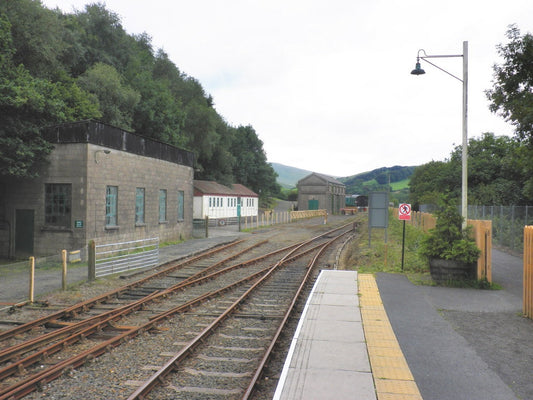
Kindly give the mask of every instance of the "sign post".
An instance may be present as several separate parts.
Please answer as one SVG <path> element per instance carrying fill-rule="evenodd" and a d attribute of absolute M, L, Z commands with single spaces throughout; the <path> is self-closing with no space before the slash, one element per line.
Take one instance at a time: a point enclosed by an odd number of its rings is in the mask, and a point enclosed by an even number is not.
<path fill-rule="evenodd" d="M 385 259 L 383 264 L 387 265 L 387 239 L 388 217 L 388 208 L 389 192 L 371 192 L 369 195 L 369 216 L 368 220 L 369 224 L 368 230 L 369 238 L 369 247 L 371 247 L 371 232 L 373 227 L 380 228 L 384 228 Z"/>
<path fill-rule="evenodd" d="M 411 219 L 411 205 L 409 204 L 403 203 L 399 205 L 399 220 L 403 221 L 402 247 L 402 255 L 401 266 L 402 272 L 404 269 L 404 260 L 405 238 L 405 225 L 406 221 Z"/>

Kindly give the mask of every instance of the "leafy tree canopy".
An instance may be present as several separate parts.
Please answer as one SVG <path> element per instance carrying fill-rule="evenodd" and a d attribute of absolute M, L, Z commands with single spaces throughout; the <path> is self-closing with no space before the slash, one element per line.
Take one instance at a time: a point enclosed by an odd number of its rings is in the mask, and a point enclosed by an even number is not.
<path fill-rule="evenodd" d="M 67 78 L 61 81 L 53 82 L 44 78 L 32 76 L 23 64 L 15 65 L 14 58 L 17 52 L 14 46 L 11 31 L 11 24 L 5 14 L 0 13 L 0 59 L 1 63 L 0 74 L 0 176 L 27 177 L 35 176 L 40 163 L 44 162 L 51 149 L 50 144 L 43 140 L 40 134 L 41 127 L 55 123 L 78 119 L 86 119 L 100 116 L 97 105 L 92 97 L 77 86 L 74 80 Z"/>
<path fill-rule="evenodd" d="M 516 139 L 505 136 L 496 136 L 491 133 L 485 133 L 479 138 L 473 138 L 469 140 L 468 149 L 468 203 L 476 205 L 522 205 L 533 199 L 523 185 L 528 159 L 526 146 L 522 144 Z M 418 208 L 420 204 L 437 204 L 438 199 L 442 193 L 448 193 L 451 198 L 459 199 L 461 195 L 461 146 L 457 146 L 447 161 L 433 161 L 415 168 L 409 184 L 410 190 L 409 198 L 414 207 Z"/>
<path fill-rule="evenodd" d="M 93 118 L 174 145 L 187 148 L 196 154 L 198 178 L 216 180 L 222 183 L 241 183 L 264 195 L 276 194 L 280 191 L 275 182 L 275 172 L 267 162 L 261 141 L 252 127 L 232 127 L 215 111 L 213 98 L 207 94 L 197 80 L 181 72 L 163 50 L 154 51 L 149 34 L 131 35 L 126 33 L 117 14 L 108 10 L 100 3 L 87 5 L 83 10 L 68 14 L 45 8 L 39 0 L 0 1 L 0 175 L 19 177 L 35 176 L 39 164 L 45 160 L 51 148 L 40 136 L 40 128 L 55 124 Z"/>
<path fill-rule="evenodd" d="M 513 124 L 520 139 L 531 142 L 533 138 L 533 35 L 529 34 L 521 35 L 520 31 L 515 25 L 511 25 L 506 33 L 510 43 L 497 45 L 498 53 L 504 59 L 501 65 L 496 64 L 493 68 L 494 72 L 493 89 L 485 91 L 490 102 L 490 110 L 503 116 L 505 120 Z"/>

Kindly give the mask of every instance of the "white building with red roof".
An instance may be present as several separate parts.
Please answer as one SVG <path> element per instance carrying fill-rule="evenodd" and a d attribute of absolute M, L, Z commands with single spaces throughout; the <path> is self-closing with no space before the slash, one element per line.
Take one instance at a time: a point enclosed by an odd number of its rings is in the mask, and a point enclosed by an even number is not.
<path fill-rule="evenodd" d="M 254 216 L 258 216 L 258 210 L 259 196 L 254 192 L 243 185 L 239 184 L 233 184 L 231 188 L 213 181 L 194 180 L 193 215 L 193 219 L 203 219 L 207 218 L 224 220 L 230 218 Z"/>

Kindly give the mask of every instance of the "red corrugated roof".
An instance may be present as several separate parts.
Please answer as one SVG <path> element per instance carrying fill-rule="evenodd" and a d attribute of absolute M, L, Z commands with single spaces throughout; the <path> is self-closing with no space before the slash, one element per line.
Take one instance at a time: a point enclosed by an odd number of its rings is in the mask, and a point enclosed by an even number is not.
<path fill-rule="evenodd" d="M 251 197 L 259 197 L 258 194 L 257 194 L 248 188 L 241 184 L 233 184 L 232 186 L 234 191 L 237 195 Z"/>
<path fill-rule="evenodd" d="M 193 183 L 195 196 L 208 195 L 215 195 L 236 196 L 259 197 L 257 194 L 243 185 L 239 184 L 233 184 L 231 189 L 228 187 L 213 181 L 194 180 Z"/>

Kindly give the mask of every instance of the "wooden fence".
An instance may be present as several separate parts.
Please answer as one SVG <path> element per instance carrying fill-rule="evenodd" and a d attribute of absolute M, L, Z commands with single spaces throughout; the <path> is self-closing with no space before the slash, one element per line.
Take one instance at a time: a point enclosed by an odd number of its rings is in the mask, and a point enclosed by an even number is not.
<path fill-rule="evenodd" d="M 524 231 L 523 276 L 523 314 L 529 318 L 533 318 L 533 226 L 524 226 Z"/>
<path fill-rule="evenodd" d="M 481 280 L 485 279 L 492 284 L 492 266 L 491 262 L 492 252 L 492 221 L 488 220 L 472 220 L 468 219 L 467 224 L 473 226 L 473 234 L 477 245 L 481 252 L 480 256 L 477 263 L 477 279 Z M 436 224 L 436 219 L 432 214 L 421 212 L 411 212 L 411 220 L 407 222 L 427 233 L 431 229 L 435 228 Z"/>
<path fill-rule="evenodd" d="M 319 210 L 311 210 L 295 211 L 291 211 L 290 213 L 290 217 L 291 221 L 297 219 L 308 218 L 312 218 L 322 216 L 327 217 L 327 211 L 323 209 Z"/>

